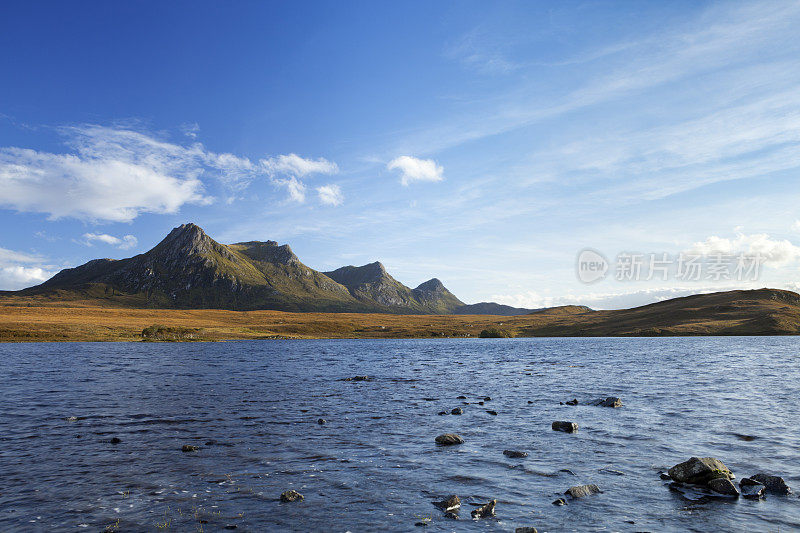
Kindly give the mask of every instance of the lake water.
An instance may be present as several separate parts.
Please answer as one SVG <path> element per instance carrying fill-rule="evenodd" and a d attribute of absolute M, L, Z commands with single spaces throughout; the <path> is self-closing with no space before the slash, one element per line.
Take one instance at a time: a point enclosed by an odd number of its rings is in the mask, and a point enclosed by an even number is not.
<path fill-rule="evenodd" d="M 217 531 L 236 526 L 238 531 L 423 531 L 413 524 L 429 518 L 425 531 L 511 531 L 518 526 L 535 526 L 541 531 L 787 531 L 800 528 L 800 341 L 785 338 L 358 340 L 260 341 L 166 344 L 136 343 L 0 344 L 0 531 L 203 531 Z M 691 498 L 670 490 L 657 473 L 694 455 L 718 457 L 740 478 L 764 471 L 782 474 L 796 493 L 787 497 L 769 495 L 764 501 Z M 604 492 L 558 507 L 550 503 L 572 485 L 595 482 Z M 561 400 L 621 396 L 623 408 L 558 405 Z M 453 493 L 465 502 L 455 523 L 431 503 Z M 470 521 L 471 503 L 484 503 L 497 498 L 496 518 Z M 434 437 L 455 431 L 467 441 L 461 446 L 436 447 Z M 555 433 L 550 427 L 553 420 L 572 420 L 581 426 L 576 434 Z M 279 503 L 278 496 L 289 488 L 306 496 L 301 503 Z M 501 453 L 506 449 L 527 451 L 527 459 L 509 459 Z M 436 414 L 460 406 L 466 411 L 460 416 Z M 342 381 L 353 375 L 372 375 L 372 381 Z M 182 453 L 184 443 L 201 446 L 198 452 Z M 493 398 L 482 406 L 475 403 L 486 395 Z"/>

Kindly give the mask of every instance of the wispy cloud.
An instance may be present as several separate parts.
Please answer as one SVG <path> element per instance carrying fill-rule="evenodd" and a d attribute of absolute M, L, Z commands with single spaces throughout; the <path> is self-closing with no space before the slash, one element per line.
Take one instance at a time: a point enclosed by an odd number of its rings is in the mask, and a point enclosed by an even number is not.
<path fill-rule="evenodd" d="M 317 187 L 318 196 L 321 203 L 327 205 L 338 206 L 343 202 L 344 196 L 339 185 L 331 184 L 333 185 L 326 185 Z"/>
<path fill-rule="evenodd" d="M 401 173 L 401 185 L 408 186 L 411 182 L 422 181 L 434 182 L 443 180 L 443 167 L 439 165 L 432 159 L 421 159 L 410 156 L 400 156 L 387 163 L 387 170 L 399 170 Z"/>
<path fill-rule="evenodd" d="M 91 246 L 96 243 L 101 243 L 113 246 L 123 250 L 127 250 L 136 247 L 138 244 L 138 239 L 132 235 L 126 235 L 120 238 L 108 234 L 86 233 L 83 236 L 83 243 L 88 246 Z"/>

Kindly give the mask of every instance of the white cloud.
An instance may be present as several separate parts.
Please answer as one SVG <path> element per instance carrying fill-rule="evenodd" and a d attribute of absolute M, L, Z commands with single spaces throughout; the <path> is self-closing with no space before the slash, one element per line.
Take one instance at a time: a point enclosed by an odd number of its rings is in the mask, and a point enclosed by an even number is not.
<path fill-rule="evenodd" d="M 799 232 L 800 232 L 800 220 L 796 220 L 793 224 L 792 227 L 792 231 Z"/>
<path fill-rule="evenodd" d="M 338 185 L 332 184 L 317 187 L 317 190 L 320 202 L 326 205 L 338 206 L 343 202 L 344 198 L 341 188 Z"/>
<path fill-rule="evenodd" d="M 439 165 L 432 159 L 421 159 L 410 156 L 401 156 L 394 159 L 387 164 L 387 170 L 393 170 L 397 169 L 401 171 L 401 184 L 406 186 L 415 181 L 426 181 L 435 182 L 443 180 L 443 167 Z"/>
<path fill-rule="evenodd" d="M 132 235 L 126 235 L 120 238 L 107 234 L 86 233 L 82 236 L 85 240 L 84 243 L 90 247 L 94 242 L 98 242 L 114 246 L 120 249 L 125 250 L 135 247 L 138 243 L 138 239 Z"/>
<path fill-rule="evenodd" d="M 37 255 L 0 248 L 0 290 L 16 290 L 38 284 L 52 277 L 55 273 L 42 264 L 45 260 Z"/>
<path fill-rule="evenodd" d="M 289 200 L 299 203 L 305 202 L 305 194 L 306 188 L 305 184 L 293 176 L 288 178 L 276 179 L 272 180 L 277 186 L 286 187 L 289 195 Z"/>
<path fill-rule="evenodd" d="M 313 159 L 304 158 L 293 153 L 286 155 L 281 155 L 265 159 L 261 159 L 259 162 L 266 171 L 271 174 L 282 174 L 291 175 L 297 177 L 303 177 L 310 174 L 334 174 L 338 172 L 338 166 L 334 163 L 323 158 Z"/>
<path fill-rule="evenodd" d="M 292 199 L 302 198 L 304 185 L 295 178 L 314 173 L 332 174 L 339 170 L 336 164 L 324 159 L 305 159 L 295 154 L 282 155 L 254 162 L 247 158 L 228 153 L 209 152 L 200 142 L 185 146 L 164 141 L 148 134 L 129 129 L 91 125 L 84 125 L 59 129 L 66 138 L 70 152 L 59 154 L 14 147 L 0 148 L 0 205 L 20 211 L 48 213 L 50 220 L 69 217 L 92 221 L 129 222 L 142 213 L 175 213 L 185 204 L 207 205 L 214 200 L 206 194 L 202 179 L 208 177 L 217 178 L 226 187 L 235 192 L 246 188 L 259 176 L 291 175 L 288 185 Z M 191 125 L 184 132 L 196 133 L 197 128 Z"/>
<path fill-rule="evenodd" d="M 703 255 L 726 254 L 738 254 L 743 253 L 751 255 L 758 255 L 763 259 L 765 264 L 784 265 L 800 258 L 800 248 L 787 240 L 772 239 L 768 234 L 752 234 L 748 235 L 739 233 L 734 239 L 725 238 L 713 235 L 704 240 L 693 244 L 687 253 Z"/>

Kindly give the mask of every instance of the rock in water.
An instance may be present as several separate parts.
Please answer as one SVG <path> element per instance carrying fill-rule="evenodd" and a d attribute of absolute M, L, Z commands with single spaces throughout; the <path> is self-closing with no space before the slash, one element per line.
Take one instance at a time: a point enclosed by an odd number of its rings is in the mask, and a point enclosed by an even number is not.
<path fill-rule="evenodd" d="M 495 507 L 497 502 L 496 500 L 492 500 L 486 504 L 475 509 L 471 513 L 472 519 L 477 519 L 490 517 L 495 515 Z"/>
<path fill-rule="evenodd" d="M 461 396 L 457 396 L 456 399 L 465 400 L 467 399 L 467 397 L 463 395 L 459 395 Z"/>
<path fill-rule="evenodd" d="M 294 490 L 288 490 L 280 494 L 280 500 L 283 502 L 295 502 L 304 500 L 304 496 L 298 492 Z"/>
<path fill-rule="evenodd" d="M 458 520 L 459 518 L 458 514 L 454 512 L 446 512 L 444 515 L 445 518 L 453 520 Z"/>
<path fill-rule="evenodd" d="M 515 533 L 538 533 L 538 530 L 534 527 L 518 527 L 515 529 Z"/>
<path fill-rule="evenodd" d="M 463 410 L 461 407 L 457 407 L 457 408 L 452 409 L 451 414 L 454 415 L 462 415 L 464 411 Z"/>
<path fill-rule="evenodd" d="M 574 498 L 580 498 L 594 494 L 602 492 L 597 485 L 593 484 L 584 485 L 574 486 L 565 491 L 565 494 L 570 496 Z"/>
<path fill-rule="evenodd" d="M 740 481 L 740 489 L 743 497 L 749 499 L 762 499 L 765 495 L 766 487 L 761 483 L 749 478 L 745 478 Z"/>
<path fill-rule="evenodd" d="M 726 466 L 720 461 L 715 458 L 709 457 L 701 458 L 693 457 L 688 460 L 672 467 L 668 472 L 670 477 L 675 481 L 685 483 L 704 485 L 708 483 L 711 479 L 720 478 L 732 479 L 734 476 Z"/>
<path fill-rule="evenodd" d="M 186 444 L 188 445 L 183 445 L 181 449 L 182 452 L 194 452 L 199 450 L 199 447 L 194 445 L 190 445 Z"/>
<path fill-rule="evenodd" d="M 322 418 L 321 418 L 316 422 L 320 425 L 322 425 L 326 424 L 326 420 Z"/>
<path fill-rule="evenodd" d="M 510 458 L 523 458 L 528 456 L 527 452 L 508 450 L 504 450 L 503 453 L 506 456 Z"/>
<path fill-rule="evenodd" d="M 451 445 L 464 444 L 464 439 L 458 435 L 453 433 L 449 433 L 440 435 L 435 438 L 435 442 L 440 445 L 444 446 Z"/>
<path fill-rule="evenodd" d="M 424 527 L 428 526 L 428 522 L 426 521 L 419 521 L 414 524 L 417 527 Z"/>
<path fill-rule="evenodd" d="M 345 378 L 344 382 L 345 381 L 369 381 L 372 379 L 368 376 L 364 375 L 360 376 L 356 376 Z"/>
<path fill-rule="evenodd" d="M 713 478 L 708 482 L 708 486 L 713 492 L 727 496 L 738 497 L 739 495 L 739 491 L 733 483 L 727 478 L 723 477 L 721 478 Z"/>
<path fill-rule="evenodd" d="M 621 399 L 617 397 L 608 397 L 604 399 L 602 398 L 587 402 L 587 405 L 596 406 L 616 408 L 621 407 L 622 405 Z"/>
<path fill-rule="evenodd" d="M 552 430 L 556 431 L 560 431 L 570 433 L 577 431 L 578 427 L 577 423 L 565 421 L 554 421 L 552 424 Z"/>
<path fill-rule="evenodd" d="M 566 405 L 572 406 L 576 406 L 579 403 L 577 399 L 573 399 L 566 402 Z"/>
<path fill-rule="evenodd" d="M 438 413 L 439 416 L 446 415 L 449 413 L 446 411 L 442 411 Z"/>
<path fill-rule="evenodd" d="M 562 498 L 559 498 L 552 502 L 552 504 L 558 506 L 562 506 L 567 505 L 567 504 L 566 500 Z"/>
<path fill-rule="evenodd" d="M 461 501 L 457 495 L 451 495 L 444 500 L 438 502 L 434 502 L 434 505 L 444 511 L 452 511 L 461 508 Z"/>
<path fill-rule="evenodd" d="M 750 477 L 750 479 L 764 485 L 767 492 L 774 494 L 783 495 L 791 494 L 792 490 L 782 477 L 763 473 L 759 473 Z"/>
<path fill-rule="evenodd" d="M 496 411 L 492 410 L 486 410 L 486 411 L 489 415 L 496 416 L 499 414 Z"/>

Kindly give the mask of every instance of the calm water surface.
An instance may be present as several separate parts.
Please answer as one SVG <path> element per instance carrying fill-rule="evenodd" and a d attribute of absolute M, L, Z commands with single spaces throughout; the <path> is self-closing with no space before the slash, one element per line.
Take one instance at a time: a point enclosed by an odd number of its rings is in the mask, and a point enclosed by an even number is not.
<path fill-rule="evenodd" d="M 0 349 L 0 531 L 99 531 L 109 526 L 120 531 L 218 531 L 235 525 L 238 531 L 412 531 L 419 520 L 431 518 L 426 531 L 509 531 L 525 525 L 549 531 L 788 531 L 800 528 L 800 338 L 672 338 L 666 339 L 336 340 L 158 344 L 4 344 Z M 691 500 L 669 489 L 657 473 L 693 455 L 718 457 L 740 478 L 765 470 L 783 475 L 796 494 L 759 501 Z M 557 508 L 550 503 L 573 484 L 597 483 L 605 492 Z M 581 400 L 620 395 L 625 405 L 621 409 L 558 405 L 574 397 Z M 453 493 L 464 501 L 458 522 L 444 518 L 432 502 Z M 470 522 L 471 503 L 482 503 L 497 498 L 497 518 Z M 435 447 L 435 435 L 457 431 L 467 442 L 459 447 Z M 552 420 L 574 420 L 581 427 L 576 435 L 551 431 Z M 278 495 L 291 487 L 306 495 L 303 503 L 280 504 Z M 528 451 L 526 459 L 506 459 L 503 449 Z M 437 412 L 462 406 L 463 416 L 437 416 Z M 372 382 L 345 382 L 343 377 L 373 375 Z M 199 452 L 181 453 L 184 444 L 200 445 Z M 475 402 L 487 395 L 493 399 L 482 406 Z"/>

